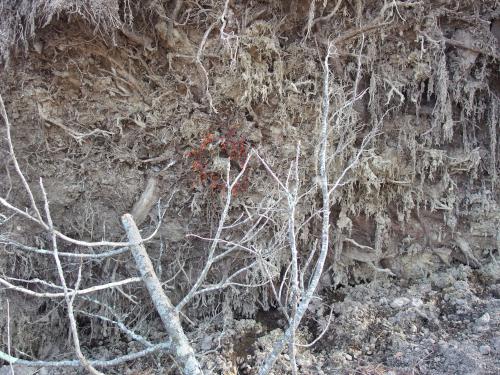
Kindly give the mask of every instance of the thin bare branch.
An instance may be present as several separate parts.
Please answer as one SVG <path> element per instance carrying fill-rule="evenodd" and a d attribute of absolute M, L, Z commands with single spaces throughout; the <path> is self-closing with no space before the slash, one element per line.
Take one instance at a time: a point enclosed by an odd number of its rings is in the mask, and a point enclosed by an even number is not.
<path fill-rule="evenodd" d="M 171 340 L 167 342 L 156 344 L 153 346 L 144 350 L 107 360 L 89 360 L 88 362 L 95 367 L 111 367 L 126 363 L 127 362 L 139 359 L 146 356 L 159 351 L 169 351 L 173 349 Z M 25 360 L 10 355 L 4 352 L 0 351 L 0 359 L 10 364 L 34 367 L 82 367 L 81 361 L 77 360 L 47 361 Z"/>
<path fill-rule="evenodd" d="M 131 245 L 129 242 L 118 242 L 104 241 L 90 242 L 74 239 L 54 229 L 55 235 L 59 238 L 75 245 L 86 247 L 99 247 L 103 246 L 114 247 L 125 247 Z M 0 203 L 9 209 L 34 222 L 40 225 L 48 231 L 48 226 L 44 222 L 39 220 L 26 212 L 25 212 L 14 206 L 8 202 L 4 199 L 0 197 Z M 144 239 L 143 238 L 143 243 L 149 241 L 156 236 L 158 232 L 161 225 L 161 220 L 153 232 L 153 233 Z"/>
<path fill-rule="evenodd" d="M 132 283 L 140 282 L 142 279 L 139 277 L 134 277 L 123 280 L 100 285 L 84 289 L 79 290 L 67 289 L 69 296 L 77 295 L 81 296 L 99 291 Z M 1 284 L 10 289 L 19 292 L 35 297 L 42 298 L 60 298 L 65 296 L 65 293 L 36 292 L 10 283 L 4 279 L 0 277 L 0 284 Z"/>
<path fill-rule="evenodd" d="M 89 312 L 78 310 L 75 311 L 82 315 L 99 319 L 117 326 L 120 330 L 126 334 L 131 338 L 149 348 L 153 347 L 154 345 L 142 336 L 138 334 L 130 329 L 120 320 L 114 320 L 101 315 L 89 313 Z"/>
<path fill-rule="evenodd" d="M 230 180 L 230 163 L 227 164 L 226 179 L 226 198 L 224 208 L 223 208 L 217 229 L 208 252 L 208 256 L 205 262 L 205 265 L 198 278 L 189 291 L 179 303 L 176 307 L 176 311 L 180 312 L 185 305 L 192 299 L 205 280 L 207 275 L 213 264 L 215 254 L 228 214 L 231 205 L 232 197 L 232 191 L 246 171 L 249 161 L 254 152 L 252 149 L 248 154 L 244 164 L 239 173 L 231 183 Z"/>
<path fill-rule="evenodd" d="M 52 221 L 48 198 L 41 178 L 40 179 L 40 188 L 41 188 L 45 204 L 44 205 L 48 228 L 51 233 L 53 252 L 54 257 L 60 281 L 64 291 L 64 298 L 66 302 L 68 319 L 69 319 L 73 342 L 73 345 L 77 356 L 83 367 L 90 373 L 94 375 L 105 375 L 93 367 L 88 361 L 81 350 L 77 325 L 74 314 L 74 310 L 73 306 L 75 295 L 70 296 L 61 262 L 58 253 L 57 237 L 53 228 L 53 221 Z M 81 279 L 81 265 L 80 265 L 77 282 L 75 288 L 75 292 L 77 292 Z"/>
<path fill-rule="evenodd" d="M 131 250 L 127 247 L 117 249 L 101 253 L 92 254 L 86 253 L 79 253 L 59 252 L 59 256 L 62 257 L 78 258 L 87 259 L 100 259 L 114 256 L 129 252 Z M 13 240 L 4 237 L 0 235 L 0 244 L 10 245 L 14 250 L 18 250 L 53 256 L 53 251 L 45 249 L 36 248 L 25 245 Z"/>
<path fill-rule="evenodd" d="M 320 184 L 322 195 L 322 225 L 320 250 L 310 282 L 292 318 L 292 323 L 288 328 L 283 336 L 274 343 L 272 352 L 268 355 L 259 371 L 259 375 L 267 375 L 271 370 L 283 349 L 286 344 L 290 342 L 290 339 L 298 326 L 308 307 L 321 277 L 329 246 L 329 235 L 330 195 L 328 187 L 328 177 L 326 165 L 328 142 L 328 125 L 330 102 L 330 80 L 329 59 L 332 52 L 333 45 L 329 45 L 324 61 L 323 91 L 322 100 L 321 126 L 320 143 L 319 163 L 320 173 Z"/>
<path fill-rule="evenodd" d="M 30 201 L 32 208 L 35 212 L 37 218 L 41 225 L 47 228 L 47 227 L 43 220 L 40 212 L 38 208 L 30 187 L 25 177 L 21 170 L 16 157 L 13 145 L 11 135 L 11 127 L 2 96 L 0 94 L 0 112 L 4 121 L 6 126 L 7 140 L 12 160 L 16 171 L 21 180 L 24 187 L 29 196 Z"/>

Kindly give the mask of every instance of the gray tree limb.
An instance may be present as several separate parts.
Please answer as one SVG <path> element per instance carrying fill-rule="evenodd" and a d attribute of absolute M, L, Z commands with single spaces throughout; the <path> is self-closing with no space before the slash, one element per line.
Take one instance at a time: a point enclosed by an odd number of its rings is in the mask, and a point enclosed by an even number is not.
<path fill-rule="evenodd" d="M 142 238 L 133 218 L 129 213 L 122 216 L 122 224 L 126 232 L 131 245 L 131 251 L 138 269 L 157 311 L 170 338 L 172 343 L 172 349 L 171 353 L 184 375 L 203 375 L 200 364 L 196 358 L 194 351 L 187 338 L 184 332 L 180 322 L 179 316 L 169 298 L 164 292 L 160 282 L 157 276 L 150 258 L 142 242 Z"/>

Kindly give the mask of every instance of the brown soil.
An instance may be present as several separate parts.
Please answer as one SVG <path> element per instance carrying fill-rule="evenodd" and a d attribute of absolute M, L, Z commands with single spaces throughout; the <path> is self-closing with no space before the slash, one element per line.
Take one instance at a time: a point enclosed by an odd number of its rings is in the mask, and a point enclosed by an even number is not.
<path fill-rule="evenodd" d="M 333 309 L 331 327 L 315 347 L 299 351 L 299 370 L 305 374 L 494 374 L 500 372 L 499 301 L 500 196 L 499 181 L 500 9 L 495 1 L 369 1 L 230 1 L 223 19 L 224 1 L 182 1 L 174 2 L 148 1 L 117 9 L 60 8 L 57 16 L 48 9 L 18 9 L 19 22 L 30 26 L 30 12 L 34 10 L 34 27 L 20 30 L 0 19 L 1 52 L 0 89 L 12 124 L 13 142 L 20 164 L 40 203 L 39 178 L 43 178 L 57 229 L 69 236 L 85 240 L 125 240 L 119 216 L 131 211 L 146 234 L 158 224 L 157 201 L 164 214 L 158 236 L 146 245 L 173 302 L 179 300 L 203 265 L 207 242 L 186 235 L 212 236 L 222 205 L 223 162 L 229 160 L 234 178 L 251 147 L 256 149 L 284 180 L 301 144 L 299 175 L 304 196 L 298 207 L 297 222 L 304 223 L 297 236 L 303 264 L 320 234 L 320 194 L 313 187 L 316 179 L 323 62 L 329 41 L 337 48 L 331 61 L 332 116 L 354 93 L 366 92 L 332 129 L 328 169 L 333 183 L 356 154 L 364 135 L 377 126 L 379 132 L 334 195 L 331 227 L 332 245 L 318 297 L 308 313 L 299 338 L 305 344 L 321 333 Z M 284 324 L 269 285 L 252 288 L 232 288 L 200 297 L 187 307 L 185 327 L 208 372 L 254 374 Z M 73 358 L 65 313 L 59 301 L 31 299 L 4 289 L 0 293 L 1 351 L 7 348 L 7 320 L 15 355 L 32 359 Z M 258 237 L 246 243 L 251 248 L 266 249 L 275 284 L 279 285 L 291 258 L 286 246 L 284 204 L 275 183 L 263 166 L 253 161 L 236 192 L 229 217 L 234 221 L 265 203 L 275 206 Z M 52 259 L 19 251 L 5 243 L 13 240 L 32 246 L 48 248 L 51 238 L 39 227 L 0 206 L 0 276 L 59 282 Z M 127 286 L 121 291 L 107 291 L 92 297 L 110 307 L 138 332 L 155 341 L 165 338 L 159 321 L 141 286 Z M 115 326 L 84 314 L 77 316 L 85 352 L 93 358 L 107 358 L 137 349 Z M 87 261 L 83 268 L 83 287 L 137 275 L 128 254 L 105 260 Z M 10 159 L 5 136 L 0 137 L 0 195 L 23 209 L 29 204 Z M 175 367 L 167 356 L 155 355 L 109 373 L 175 373 Z M 250 262 L 243 252 L 214 268 L 207 281 L 213 282 Z M 81 299 L 75 308 L 103 315 L 109 313 L 94 301 Z M 258 284 L 265 275 L 255 266 L 238 281 Z M 79 261 L 64 263 L 69 283 L 75 284 Z M 277 365 L 275 374 L 291 371 L 284 352 Z M 230 240 L 242 239 L 245 226 L 226 233 Z M 9 0 L 0 17 L 12 17 Z M 60 251 L 85 251 L 63 244 Z M 72 370 L 43 370 L 47 373 L 76 373 Z M 41 290 L 39 285 L 20 282 L 23 286 Z"/>

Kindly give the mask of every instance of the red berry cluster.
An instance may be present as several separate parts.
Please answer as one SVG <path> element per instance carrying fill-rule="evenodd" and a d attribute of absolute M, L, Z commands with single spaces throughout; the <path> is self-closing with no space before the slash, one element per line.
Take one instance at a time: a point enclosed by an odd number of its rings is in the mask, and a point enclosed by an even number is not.
<path fill-rule="evenodd" d="M 187 155 L 192 160 L 191 169 L 197 176 L 198 181 L 204 186 L 215 192 L 225 191 L 226 186 L 219 172 L 208 170 L 212 160 L 217 156 L 227 157 L 233 165 L 243 168 L 246 159 L 248 154 L 248 148 L 247 143 L 243 137 L 239 136 L 236 128 L 229 128 L 222 136 L 214 133 L 209 133 L 204 136 L 199 146 L 189 151 Z M 235 195 L 248 189 L 248 173 L 245 173 L 237 185 L 235 185 L 232 192 Z"/>

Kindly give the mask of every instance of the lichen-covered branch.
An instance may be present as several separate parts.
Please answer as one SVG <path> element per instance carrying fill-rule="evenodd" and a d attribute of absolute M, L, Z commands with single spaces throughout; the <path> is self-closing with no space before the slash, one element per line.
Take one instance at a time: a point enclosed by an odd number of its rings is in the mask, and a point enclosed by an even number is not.
<path fill-rule="evenodd" d="M 168 297 L 163 290 L 161 283 L 157 276 L 150 258 L 142 242 L 142 238 L 133 218 L 129 213 L 122 216 L 122 223 L 130 242 L 136 245 L 131 245 L 131 251 L 135 261 L 138 270 L 145 284 L 154 305 L 172 342 L 172 354 L 184 375 L 203 375 L 202 371 L 193 349 L 188 340 L 182 328 L 178 313 Z"/>

